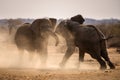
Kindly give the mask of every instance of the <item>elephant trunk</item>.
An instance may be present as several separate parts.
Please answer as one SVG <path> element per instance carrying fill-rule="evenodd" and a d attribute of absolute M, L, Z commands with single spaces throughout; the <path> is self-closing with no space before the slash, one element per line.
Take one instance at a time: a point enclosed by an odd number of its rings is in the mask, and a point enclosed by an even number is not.
<path fill-rule="evenodd" d="M 57 46 L 59 43 L 59 39 L 57 35 L 56 36 L 55 32 L 51 32 L 53 31 L 49 29 L 48 35 L 49 34 L 53 37 L 55 38 L 56 42 L 55 46 Z"/>

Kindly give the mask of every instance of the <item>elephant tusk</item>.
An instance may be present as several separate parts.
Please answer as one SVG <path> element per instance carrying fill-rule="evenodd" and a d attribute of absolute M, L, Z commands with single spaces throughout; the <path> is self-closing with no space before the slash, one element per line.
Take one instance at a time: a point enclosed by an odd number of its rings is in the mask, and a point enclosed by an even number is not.
<path fill-rule="evenodd" d="M 61 19 L 57 20 L 56 25 L 55 24 L 53 32 L 55 32 L 58 26 L 58 25 L 64 20 Z"/>

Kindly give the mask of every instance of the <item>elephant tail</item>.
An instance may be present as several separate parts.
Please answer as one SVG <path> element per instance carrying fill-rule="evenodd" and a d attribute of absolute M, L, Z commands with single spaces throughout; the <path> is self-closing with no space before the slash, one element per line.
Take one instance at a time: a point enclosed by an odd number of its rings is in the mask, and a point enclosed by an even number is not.
<path fill-rule="evenodd" d="M 106 36 L 106 40 L 108 40 L 115 37 L 116 36 L 111 35 L 107 37 Z"/>
<path fill-rule="evenodd" d="M 92 25 L 86 25 L 93 28 L 97 31 L 97 32 L 99 36 L 100 36 L 102 40 L 108 40 L 114 37 L 115 36 L 111 35 L 107 37 L 105 37 L 105 36 L 101 30 L 99 28 Z"/>

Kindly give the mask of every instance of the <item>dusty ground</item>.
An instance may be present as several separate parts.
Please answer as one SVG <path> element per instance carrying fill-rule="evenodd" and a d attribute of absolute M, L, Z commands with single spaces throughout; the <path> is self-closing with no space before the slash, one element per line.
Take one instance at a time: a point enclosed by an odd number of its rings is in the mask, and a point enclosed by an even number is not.
<path fill-rule="evenodd" d="M 15 45 L 10 43 L 11 41 L 9 43 L 9 37 L 6 38 L 0 37 L 0 80 L 120 80 L 120 54 L 119 54 L 114 50 L 116 49 L 108 49 L 109 54 L 111 61 L 115 64 L 116 68 L 117 69 L 111 70 L 110 70 L 108 66 L 108 69 L 103 71 L 99 70 L 99 65 L 96 60 L 92 59 L 87 53 L 85 57 L 85 62 L 81 64 L 79 69 L 75 69 L 77 68 L 75 66 L 78 61 L 78 54 L 73 54 L 66 65 L 65 69 L 60 69 L 59 66 L 58 66 L 63 57 L 64 54 L 62 54 L 59 52 L 57 50 L 58 47 L 53 46 L 49 46 L 49 51 L 48 49 L 49 54 L 48 56 L 47 67 L 43 69 L 40 68 L 40 61 L 38 56 L 36 55 L 35 55 L 33 60 L 30 63 L 29 58 L 29 53 L 25 52 L 22 59 L 20 58 L 19 57 L 19 53 Z M 4 36 L 6 36 L 5 34 Z"/>

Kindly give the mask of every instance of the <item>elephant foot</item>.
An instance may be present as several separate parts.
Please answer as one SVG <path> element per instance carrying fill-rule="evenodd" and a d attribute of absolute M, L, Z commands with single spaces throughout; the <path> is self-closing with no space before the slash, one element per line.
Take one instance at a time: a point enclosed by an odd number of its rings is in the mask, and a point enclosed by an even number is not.
<path fill-rule="evenodd" d="M 64 68 L 65 66 L 65 64 L 63 63 L 61 63 L 59 64 L 60 68 Z"/>
<path fill-rule="evenodd" d="M 100 70 L 104 70 L 108 67 L 106 66 L 102 66 L 101 65 Z"/>
<path fill-rule="evenodd" d="M 115 69 L 115 66 L 111 63 L 109 63 L 110 69 Z"/>
<path fill-rule="evenodd" d="M 77 70 L 78 69 L 80 68 L 80 62 L 79 62 L 75 64 Z"/>
<path fill-rule="evenodd" d="M 110 69 L 115 69 L 115 68 L 114 64 L 113 66 L 110 66 Z"/>

